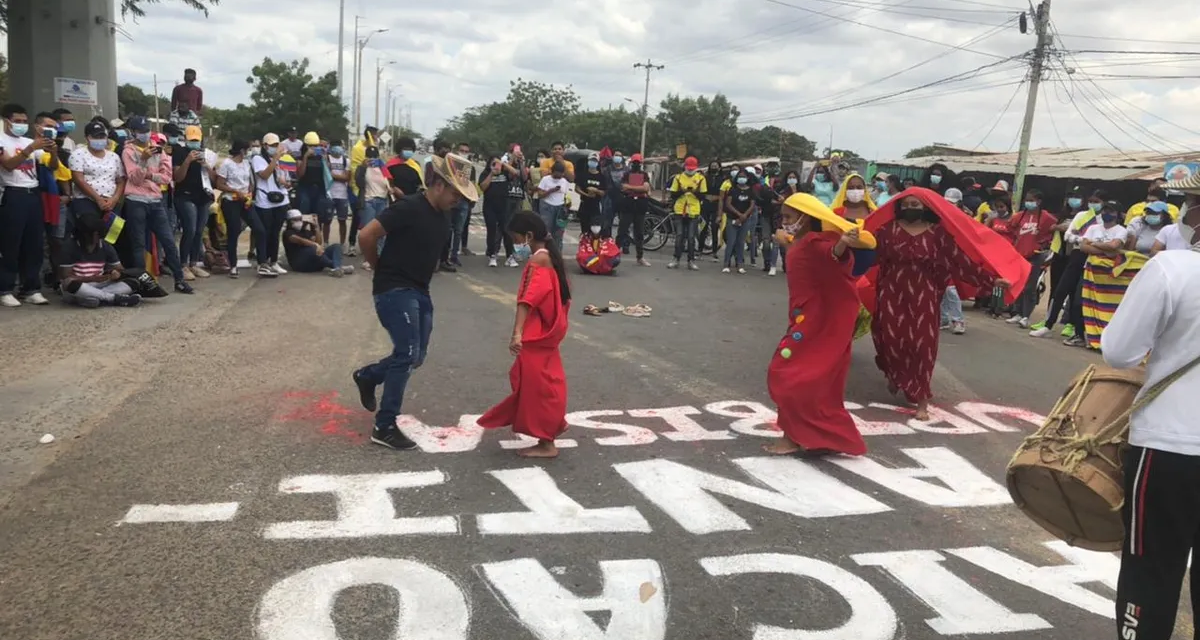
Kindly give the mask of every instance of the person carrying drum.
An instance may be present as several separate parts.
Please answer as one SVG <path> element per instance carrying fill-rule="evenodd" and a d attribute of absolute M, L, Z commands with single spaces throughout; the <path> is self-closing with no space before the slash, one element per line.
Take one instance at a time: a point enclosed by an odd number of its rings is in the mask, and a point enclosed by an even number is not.
<path fill-rule="evenodd" d="M 1200 252 L 1195 245 L 1191 251 L 1163 251 L 1145 265 L 1131 284 L 1100 339 L 1103 357 L 1111 367 L 1132 368 L 1146 360 L 1145 384 L 1139 394 L 1129 422 L 1128 447 L 1123 459 L 1125 500 L 1122 507 L 1125 535 L 1116 601 L 1117 638 L 1132 640 L 1168 640 L 1173 634 L 1183 576 L 1188 568 L 1189 554 L 1200 545 L 1200 421 L 1196 417 L 1195 393 L 1200 384 L 1200 286 Z M 1200 610 L 1200 564 L 1191 565 L 1192 611 Z"/>

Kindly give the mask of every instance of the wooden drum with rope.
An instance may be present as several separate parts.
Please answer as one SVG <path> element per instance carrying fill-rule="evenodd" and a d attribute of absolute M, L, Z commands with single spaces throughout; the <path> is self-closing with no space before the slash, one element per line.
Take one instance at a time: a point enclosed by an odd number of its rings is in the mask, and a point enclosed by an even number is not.
<path fill-rule="evenodd" d="M 1009 464 L 1006 479 L 1009 492 L 1016 505 L 1040 526 L 1073 546 L 1100 551 L 1120 550 L 1124 537 L 1124 527 L 1120 511 L 1124 499 L 1121 452 L 1126 443 L 1131 413 L 1151 398 L 1135 400 L 1144 383 L 1144 368 L 1118 370 L 1103 366 L 1091 365 L 1076 377 L 1054 407 L 1041 428 L 1023 442 Z"/>

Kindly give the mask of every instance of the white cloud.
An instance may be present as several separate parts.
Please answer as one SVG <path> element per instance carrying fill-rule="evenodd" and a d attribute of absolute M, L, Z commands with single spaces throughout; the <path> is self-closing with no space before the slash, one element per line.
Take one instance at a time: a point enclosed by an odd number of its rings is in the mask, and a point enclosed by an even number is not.
<path fill-rule="evenodd" d="M 455 3 L 384 3 L 348 0 L 345 60 L 345 94 L 350 101 L 354 15 L 365 15 L 363 30 L 388 28 L 373 37 L 363 57 L 364 117 L 374 121 L 376 60 L 397 61 L 382 73 L 412 103 L 414 126 L 427 134 L 467 107 L 504 98 L 509 80 L 518 77 L 574 86 L 588 107 L 615 104 L 642 96 L 644 73 L 631 65 L 651 57 L 668 68 L 653 75 L 652 105 L 669 91 L 690 94 L 724 92 L 743 111 L 743 122 L 771 122 L 824 142 L 833 126 L 834 145 L 885 158 L 934 141 L 1002 150 L 1014 145 L 1024 106 L 1024 88 L 1013 97 L 1026 68 L 1018 61 L 998 65 L 973 78 L 880 101 L 879 106 L 846 107 L 971 70 L 1033 48 L 1033 34 L 1020 34 L 1015 24 L 995 29 L 1028 5 L 1018 0 L 911 0 L 884 4 L 884 0 L 789 0 L 785 3 L 829 15 L 823 16 L 764 0 L 557 0 L 553 3 L 523 3 L 506 0 L 461 0 Z M 258 0 L 226 0 L 207 18 L 171 1 L 151 8 L 147 18 L 125 27 L 135 40 L 118 44 L 118 78 L 150 90 L 155 72 L 165 95 L 187 66 L 196 68 L 208 103 L 226 108 L 249 100 L 249 69 L 266 55 L 279 60 L 308 56 L 315 74 L 337 69 L 337 1 L 295 0 L 283 4 Z M 1193 78 L 1151 80 L 1116 76 L 1200 76 L 1200 56 L 1079 53 L 1059 58 L 1041 96 L 1033 138 L 1035 146 L 1107 147 L 1106 137 L 1121 148 L 1200 149 L 1200 137 L 1157 118 L 1200 131 L 1192 119 L 1200 92 Z M 1156 0 L 1133 3 L 1115 0 L 1055 0 L 1052 20 L 1070 50 L 1200 51 L 1200 18 L 1178 13 L 1178 3 Z M 889 79 L 884 77 L 927 60 L 933 61 Z M 1062 66 L 1078 69 L 1068 82 Z"/>

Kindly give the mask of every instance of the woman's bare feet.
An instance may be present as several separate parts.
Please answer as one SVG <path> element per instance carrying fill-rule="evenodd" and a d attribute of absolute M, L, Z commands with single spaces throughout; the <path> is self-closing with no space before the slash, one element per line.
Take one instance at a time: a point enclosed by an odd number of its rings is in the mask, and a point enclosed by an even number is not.
<path fill-rule="evenodd" d="M 926 422 L 930 420 L 930 415 L 928 409 L 928 401 L 925 400 L 918 403 L 915 412 L 915 419 L 922 422 Z"/>
<path fill-rule="evenodd" d="M 552 440 L 539 440 L 538 444 L 517 451 L 518 456 L 529 458 L 555 458 L 558 454 L 557 448 Z"/>
<path fill-rule="evenodd" d="M 791 441 L 786 436 L 763 446 L 764 451 L 774 455 L 791 455 L 803 451 L 803 448 Z"/>
<path fill-rule="evenodd" d="M 899 390 L 898 386 L 893 383 L 889 381 L 887 387 L 888 391 L 891 395 L 895 396 L 899 394 Z"/>

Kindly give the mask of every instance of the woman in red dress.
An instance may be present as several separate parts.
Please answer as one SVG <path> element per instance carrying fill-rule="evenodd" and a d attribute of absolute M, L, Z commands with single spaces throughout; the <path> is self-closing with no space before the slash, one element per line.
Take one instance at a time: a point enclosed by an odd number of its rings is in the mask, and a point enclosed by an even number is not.
<path fill-rule="evenodd" d="M 887 378 L 889 391 L 894 394 L 902 392 L 908 401 L 916 406 L 916 420 L 929 420 L 928 403 L 932 395 L 930 384 L 938 351 L 940 303 L 947 281 L 953 280 L 986 289 L 996 285 L 1006 288 L 1011 280 L 996 276 L 1015 274 L 1022 286 L 1030 271 L 1013 264 L 1019 257 L 1003 239 L 962 214 L 935 192 L 926 189 L 912 188 L 898 195 L 867 222 L 867 228 L 874 230 L 878 243 L 877 254 L 876 307 L 873 313 L 872 330 L 877 365 Z"/>
<path fill-rule="evenodd" d="M 478 423 L 483 428 L 513 427 L 513 431 L 538 439 L 538 444 L 518 451 L 519 456 L 537 458 L 553 458 L 559 454 L 553 441 L 566 430 L 567 385 L 559 348 L 567 333 L 569 307 L 571 296 L 562 256 L 544 222 L 536 215 L 526 213 L 515 216 L 509 226 L 518 254 L 528 252 L 530 256 L 523 271 L 510 350 L 516 359 L 510 371 L 511 394 L 479 418 Z"/>
<path fill-rule="evenodd" d="M 770 453 L 781 455 L 800 453 L 816 456 L 838 453 L 861 456 L 867 448 L 844 404 L 845 385 L 851 358 L 851 349 L 860 303 L 856 290 L 855 249 L 873 249 L 874 237 L 836 214 L 813 196 L 801 193 L 790 196 L 782 206 L 783 227 L 774 238 L 786 248 L 789 312 L 787 332 L 775 351 L 768 369 L 768 390 L 778 409 L 778 424 L 784 436 L 763 448 Z"/>

